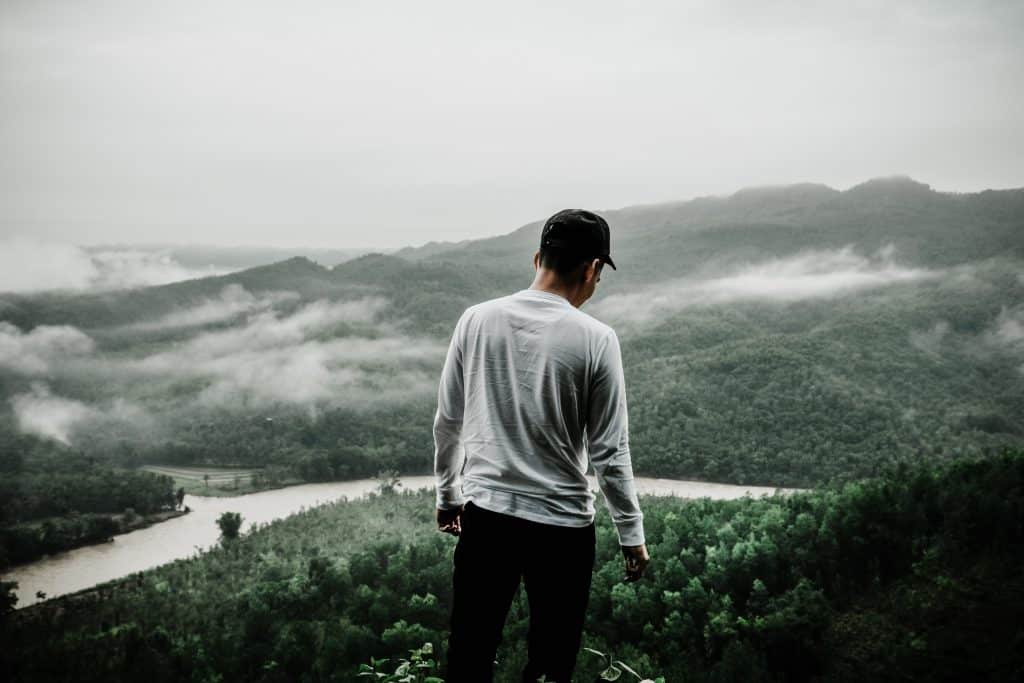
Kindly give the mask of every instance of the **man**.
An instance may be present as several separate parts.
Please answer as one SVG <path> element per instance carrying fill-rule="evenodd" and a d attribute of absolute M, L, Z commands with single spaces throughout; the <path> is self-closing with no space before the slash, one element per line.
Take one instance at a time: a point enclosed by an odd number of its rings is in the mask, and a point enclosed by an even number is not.
<path fill-rule="evenodd" d="M 585 210 L 564 210 L 549 218 L 542 231 L 540 248 L 534 255 L 535 278 L 530 288 L 466 308 L 455 327 L 442 374 L 434 423 L 438 529 L 459 537 L 454 556 L 453 600 L 448 657 L 448 683 L 485 683 L 493 679 L 493 663 L 511 601 L 523 579 L 530 608 L 529 659 L 521 680 L 570 683 L 580 645 L 595 556 L 594 498 L 585 475 L 588 456 L 614 522 L 625 559 L 626 581 L 639 580 L 649 561 L 630 459 L 626 397 L 619 341 L 613 329 L 578 309 L 593 293 L 605 263 L 616 269 L 610 255 L 610 231 L 605 219 Z"/>

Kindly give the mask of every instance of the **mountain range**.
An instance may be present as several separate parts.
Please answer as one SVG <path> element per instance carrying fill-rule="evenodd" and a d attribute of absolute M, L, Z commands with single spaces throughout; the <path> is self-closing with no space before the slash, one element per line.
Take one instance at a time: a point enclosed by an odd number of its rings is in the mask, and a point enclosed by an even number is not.
<path fill-rule="evenodd" d="M 744 189 L 729 196 L 602 211 L 612 227 L 612 254 L 616 262 L 583 310 L 614 326 L 623 342 L 634 466 L 639 474 L 800 486 L 867 474 L 891 460 L 948 459 L 1024 444 L 1024 189 L 945 194 L 904 176 L 870 180 L 845 191 L 809 184 Z M 236 272 L 153 287 L 89 293 L 1 294 L 0 307 L 0 443 L 39 453 L 66 450 L 114 459 L 119 463 L 238 463 L 276 467 L 312 480 L 365 475 L 390 467 L 407 472 L 428 472 L 432 461 L 431 423 L 438 375 L 454 322 L 468 305 L 530 286 L 541 220 L 497 237 L 362 255 L 329 267 L 300 256 Z"/>

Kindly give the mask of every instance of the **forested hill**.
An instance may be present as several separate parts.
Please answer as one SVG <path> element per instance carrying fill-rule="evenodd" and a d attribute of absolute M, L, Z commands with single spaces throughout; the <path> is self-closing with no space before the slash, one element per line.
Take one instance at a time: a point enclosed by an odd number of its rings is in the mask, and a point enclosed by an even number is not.
<path fill-rule="evenodd" d="M 615 285 L 653 281 L 770 257 L 781 257 L 803 249 L 835 249 L 852 244 L 863 254 L 890 247 L 905 261 L 919 265 L 946 266 L 1000 256 L 1020 258 L 1024 255 L 1024 188 L 966 194 L 941 193 L 907 177 L 876 178 L 842 192 L 818 184 L 809 184 L 743 189 L 728 197 L 710 197 L 681 202 L 632 207 L 602 212 L 612 227 L 612 251 L 619 270 L 613 274 Z M 435 244 L 394 252 L 403 258 L 478 263 L 501 269 L 528 267 L 542 227 L 542 219 L 506 235 L 451 245 Z"/>
<path fill-rule="evenodd" d="M 873 180 L 841 192 L 817 184 L 748 189 L 725 197 L 607 211 L 618 271 L 608 271 L 585 311 L 614 326 L 622 341 L 628 388 L 633 463 L 637 473 L 747 483 L 805 486 L 870 473 L 889 460 L 952 459 L 1024 443 L 1024 189 L 949 195 L 904 177 Z M 42 458 L 78 453 L 121 463 L 266 465 L 269 480 L 297 477 L 312 480 L 375 475 L 380 469 L 427 473 L 434 453 L 430 431 L 439 373 L 454 322 L 467 305 L 529 286 L 540 221 L 496 238 L 362 256 L 329 268 L 301 256 L 232 274 L 140 289 L 90 294 L 0 295 L 0 452 L 17 454 L 5 468 L 12 473 Z"/>

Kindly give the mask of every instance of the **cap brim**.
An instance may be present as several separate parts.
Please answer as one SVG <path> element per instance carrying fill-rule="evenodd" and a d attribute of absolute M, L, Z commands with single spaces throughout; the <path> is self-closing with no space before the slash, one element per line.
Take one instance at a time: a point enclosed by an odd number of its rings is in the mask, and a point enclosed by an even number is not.
<path fill-rule="evenodd" d="M 614 269 L 617 270 L 616 266 L 615 265 L 610 256 L 605 256 L 601 258 L 603 259 L 602 260 L 609 265 Z"/>

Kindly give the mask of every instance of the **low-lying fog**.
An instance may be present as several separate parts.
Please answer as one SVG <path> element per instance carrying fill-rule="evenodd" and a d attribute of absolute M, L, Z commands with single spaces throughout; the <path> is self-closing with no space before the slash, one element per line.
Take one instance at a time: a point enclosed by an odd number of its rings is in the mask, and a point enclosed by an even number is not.
<path fill-rule="evenodd" d="M 20 430 L 71 444 L 76 428 L 105 425 L 123 435 L 146 439 L 157 434 L 167 414 L 214 409 L 247 413 L 284 406 L 315 416 L 325 408 L 371 408 L 404 401 L 432 401 L 448 340 L 411 335 L 398 323 L 384 318 L 392 302 L 378 295 L 352 299 L 303 301 L 297 293 L 287 291 L 253 292 L 231 283 L 207 300 L 128 325 L 87 331 L 66 325 L 42 325 L 28 331 L 0 321 L 0 369 L 15 377 L 10 385 L 19 387 L 8 399 Z M 838 250 L 805 252 L 702 275 L 673 279 L 637 290 L 613 293 L 587 306 L 587 312 L 615 326 L 621 334 L 637 334 L 658 321 L 691 308 L 754 302 L 766 305 L 855 294 L 912 282 L 971 283 L 972 266 L 943 270 L 924 269 L 901 263 L 891 247 L 866 256 L 849 246 Z M 974 353 L 1018 352 L 1024 344 L 1024 305 L 1007 305 L 971 343 Z M 925 353 L 938 354 L 952 342 L 949 322 L 937 319 L 930 327 L 908 329 L 907 343 Z M 103 348 L 103 338 L 118 339 L 117 349 Z"/>

